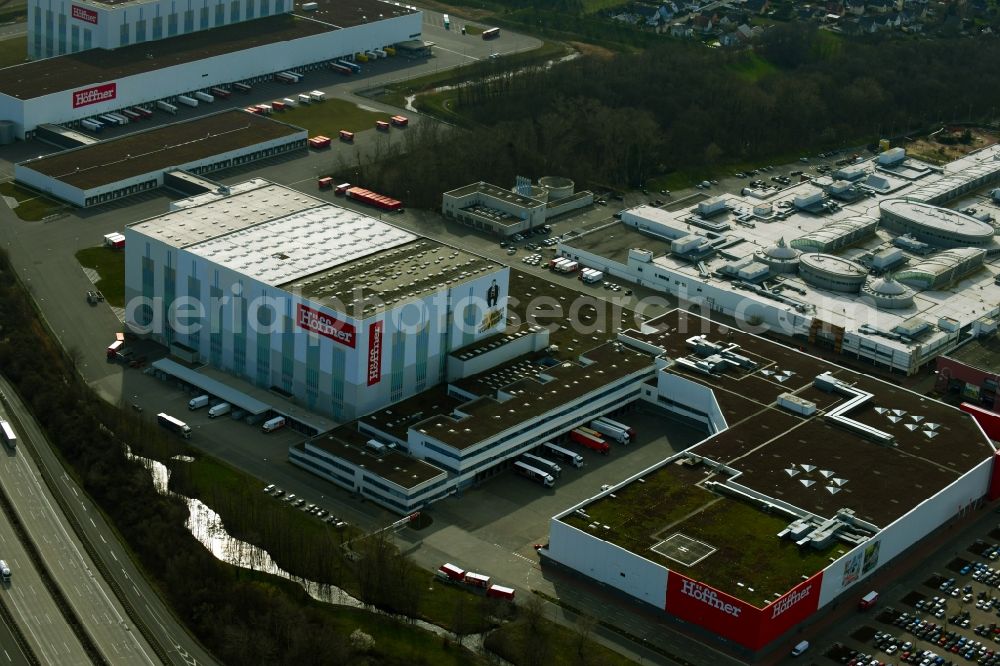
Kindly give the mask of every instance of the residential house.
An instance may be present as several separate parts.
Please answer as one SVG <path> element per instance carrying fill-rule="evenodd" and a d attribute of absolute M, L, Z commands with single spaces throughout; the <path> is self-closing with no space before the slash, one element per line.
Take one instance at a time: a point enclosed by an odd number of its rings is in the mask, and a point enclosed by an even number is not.
<path fill-rule="evenodd" d="M 856 16 L 862 16 L 865 12 L 865 0 L 844 0 L 845 13 Z"/>

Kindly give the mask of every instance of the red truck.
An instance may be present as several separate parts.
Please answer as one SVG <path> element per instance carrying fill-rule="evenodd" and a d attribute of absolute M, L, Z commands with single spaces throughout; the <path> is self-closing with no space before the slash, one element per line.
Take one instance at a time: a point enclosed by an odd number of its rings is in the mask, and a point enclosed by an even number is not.
<path fill-rule="evenodd" d="M 392 124 L 398 127 L 404 127 L 408 126 L 408 118 L 404 116 L 400 115 L 395 115 L 390 118 Z"/>
<path fill-rule="evenodd" d="M 376 129 L 380 131 L 387 131 L 391 128 L 387 121 L 379 120 L 376 123 Z"/>
<path fill-rule="evenodd" d="M 369 190 L 358 187 L 351 187 L 344 192 L 348 198 L 354 199 L 374 206 L 384 210 L 395 211 L 402 209 L 402 202 Z"/>
<path fill-rule="evenodd" d="M 319 135 L 309 139 L 308 142 L 311 148 L 316 149 L 321 149 L 329 147 L 331 144 L 331 139 L 328 137 Z"/>
<path fill-rule="evenodd" d="M 457 582 L 464 582 L 466 572 L 459 567 L 450 563 L 444 563 L 439 569 L 437 573 L 440 576 L 449 580 Z"/>
<path fill-rule="evenodd" d="M 574 429 L 568 434 L 571 440 L 586 447 L 606 455 L 610 452 L 610 446 L 607 442 L 600 438 L 589 434 L 578 429 Z"/>
<path fill-rule="evenodd" d="M 486 593 L 487 597 L 502 599 L 513 601 L 515 594 L 515 589 L 494 584 L 488 588 Z"/>
<path fill-rule="evenodd" d="M 319 189 L 328 189 L 332 188 L 333 184 L 333 177 L 323 177 L 318 180 L 318 185 Z"/>
<path fill-rule="evenodd" d="M 340 139 L 346 142 L 354 142 L 354 133 L 346 130 L 340 130 L 339 135 Z"/>

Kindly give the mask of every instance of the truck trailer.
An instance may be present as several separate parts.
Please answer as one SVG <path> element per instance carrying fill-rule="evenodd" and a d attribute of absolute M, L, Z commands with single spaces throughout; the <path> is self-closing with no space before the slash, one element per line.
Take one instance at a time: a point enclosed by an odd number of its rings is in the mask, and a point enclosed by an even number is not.
<path fill-rule="evenodd" d="M 176 98 L 179 103 L 193 108 L 198 106 L 199 104 L 198 100 L 192 97 L 185 95 L 180 95 Z"/>
<path fill-rule="evenodd" d="M 171 431 L 176 433 L 186 439 L 190 439 L 191 435 L 191 428 L 183 422 L 165 413 L 159 413 L 157 416 L 158 423 L 163 427 Z"/>
<path fill-rule="evenodd" d="M 635 428 L 625 424 L 613 420 L 606 416 L 603 416 L 598 419 L 624 431 L 628 434 L 630 438 L 634 438 L 636 436 L 636 432 Z"/>
<path fill-rule="evenodd" d="M 177 107 L 165 101 L 160 100 L 156 102 L 156 107 L 159 109 L 172 115 L 175 115 L 177 112 Z"/>
<path fill-rule="evenodd" d="M 6 446 L 13 450 L 16 449 L 17 439 L 16 434 L 9 422 L 5 420 L 0 420 L 0 433 Z"/>
<path fill-rule="evenodd" d="M 555 480 L 551 475 L 527 464 L 518 460 L 513 466 L 517 473 L 525 477 L 540 483 L 547 487 L 553 487 Z"/>
<path fill-rule="evenodd" d="M 584 432 L 578 429 L 573 429 L 569 434 L 570 439 L 575 442 L 590 449 L 594 450 L 606 456 L 610 451 L 610 445 L 602 439 Z"/>
<path fill-rule="evenodd" d="M 543 450 L 547 454 L 562 460 L 571 464 L 575 467 L 582 467 L 584 463 L 583 457 L 576 453 L 552 443 L 547 442 L 542 445 Z"/>
<path fill-rule="evenodd" d="M 536 455 L 529 453 L 522 454 L 523 461 L 527 464 L 541 470 L 546 471 L 553 475 L 556 479 L 561 476 L 561 467 L 557 464 L 551 461 Z"/>
<path fill-rule="evenodd" d="M 198 91 L 192 94 L 195 98 L 203 102 L 210 103 L 214 103 L 215 99 L 213 95 L 207 93 L 202 91 Z"/>
<path fill-rule="evenodd" d="M 590 422 L 590 428 L 615 441 L 621 444 L 628 445 L 630 438 L 626 431 L 611 425 L 598 418 Z"/>

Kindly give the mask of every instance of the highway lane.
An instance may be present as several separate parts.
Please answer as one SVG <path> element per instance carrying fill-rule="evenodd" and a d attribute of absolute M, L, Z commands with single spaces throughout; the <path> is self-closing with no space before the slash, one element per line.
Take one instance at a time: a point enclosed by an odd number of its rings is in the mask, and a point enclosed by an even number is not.
<path fill-rule="evenodd" d="M 38 463 L 44 465 L 55 482 L 55 489 L 65 501 L 81 530 L 81 537 L 87 539 L 111 576 L 120 592 L 138 618 L 150 631 L 166 652 L 170 663 L 179 666 L 213 665 L 218 663 L 196 639 L 190 635 L 138 569 L 101 513 L 91 500 L 63 470 L 60 462 L 11 385 L 4 377 L 0 377 L 0 397 L 4 411 L 17 414 L 16 428 L 20 437 L 29 436 L 34 444 Z M 146 644 L 136 627 L 126 618 L 131 633 L 142 645 Z M 121 658 L 111 659 L 111 663 L 124 663 Z M 154 653 L 147 649 L 148 656 L 156 661 Z M 129 661 L 128 663 L 150 663 L 145 661 Z"/>
<path fill-rule="evenodd" d="M 33 662 L 19 649 L 18 644 L 11 627 L 10 628 L 5 621 L 0 623 L 0 666 L 30 666 Z"/>
<path fill-rule="evenodd" d="M 75 536 L 44 484 L 30 454 L 22 444 L 28 439 L 37 447 L 41 442 L 40 432 L 30 424 L 24 427 L 25 419 L 15 418 L 13 422 L 22 441 L 16 455 L 0 456 L 0 478 L 16 512 L 39 551 L 53 577 L 100 651 L 110 663 L 157 664 L 159 659 L 140 633 L 134 631 L 123 609 L 111 590 L 96 571 L 93 563 Z"/>
<path fill-rule="evenodd" d="M 24 634 L 26 639 L 38 658 L 45 664 L 87 664 L 91 663 L 78 639 L 48 592 L 36 566 L 19 540 L 6 514 L 0 512 L 0 557 L 8 563 L 12 571 L 11 584 L 0 587 L 0 595 Z M 17 650 L 16 644 L 11 636 L 11 642 L 2 644 L 9 655 Z M 0 455 L 5 463 L 10 459 L 5 451 Z M 6 475 L 0 475 L 6 488 Z"/>

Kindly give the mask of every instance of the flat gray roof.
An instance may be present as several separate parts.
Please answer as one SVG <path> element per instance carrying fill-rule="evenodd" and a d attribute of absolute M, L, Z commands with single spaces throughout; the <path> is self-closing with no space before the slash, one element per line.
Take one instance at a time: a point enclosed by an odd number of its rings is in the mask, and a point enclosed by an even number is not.
<path fill-rule="evenodd" d="M 483 182 L 478 182 L 444 193 L 454 197 L 461 197 L 478 192 L 494 197 L 525 208 L 533 208 L 545 205 L 544 202 L 520 195 L 510 190 L 498 186 Z"/>
<path fill-rule="evenodd" d="M 281 288 L 299 294 L 312 301 L 359 318 L 369 317 L 395 303 L 413 298 L 424 293 L 436 292 L 450 283 L 472 280 L 487 272 L 503 269 L 501 264 L 428 238 L 422 238 L 399 246 L 363 256 L 319 272 L 277 285 Z"/>
<path fill-rule="evenodd" d="M 445 471 L 429 463 L 389 448 L 382 454 L 377 454 L 365 445 L 368 440 L 378 438 L 365 435 L 350 426 L 342 426 L 331 432 L 325 433 L 307 441 L 304 445 L 316 448 L 334 455 L 404 488 L 409 489 L 439 476 L 446 475 Z"/>
<path fill-rule="evenodd" d="M 307 132 L 302 128 L 236 109 L 230 109 L 191 120 L 165 125 L 61 152 L 20 163 L 18 166 L 38 172 L 82 190 L 88 190 L 142 174 L 159 172 L 236 150 L 249 148 L 267 141 L 300 135 L 305 139 Z"/>
<path fill-rule="evenodd" d="M 127 226 L 131 229 L 142 233 L 174 247 L 182 248 L 284 216 L 327 204 L 322 201 L 292 189 L 272 183 L 252 190 L 206 203 L 162 214 Z"/>

